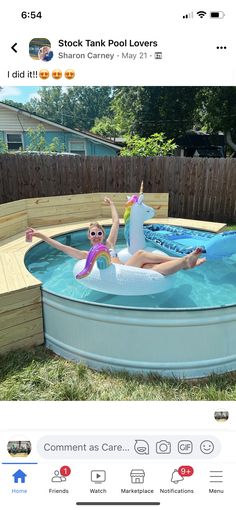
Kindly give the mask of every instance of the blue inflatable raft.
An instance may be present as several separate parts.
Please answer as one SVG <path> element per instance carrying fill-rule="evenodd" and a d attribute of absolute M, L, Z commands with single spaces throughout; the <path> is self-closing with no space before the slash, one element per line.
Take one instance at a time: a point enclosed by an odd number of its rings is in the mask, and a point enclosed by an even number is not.
<path fill-rule="evenodd" d="M 205 256 L 210 260 L 225 257 L 229 257 L 236 253 L 236 230 L 223 232 L 218 234 L 214 234 L 210 232 L 196 230 L 174 226 L 158 224 L 154 224 L 144 228 L 145 239 L 150 242 L 156 249 L 158 248 L 170 255 L 175 256 L 183 256 L 189 253 L 198 247 L 201 247 Z"/>

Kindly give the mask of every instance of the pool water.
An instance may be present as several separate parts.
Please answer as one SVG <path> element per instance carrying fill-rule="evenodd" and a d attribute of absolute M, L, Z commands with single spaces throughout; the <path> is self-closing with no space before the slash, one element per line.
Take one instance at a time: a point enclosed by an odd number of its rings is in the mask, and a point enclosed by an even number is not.
<path fill-rule="evenodd" d="M 25 258 L 26 267 L 34 276 L 42 282 L 43 289 L 55 294 L 74 300 L 101 305 L 142 309 L 191 309 L 225 307 L 236 304 L 236 254 L 227 259 L 210 261 L 192 270 L 179 272 L 171 276 L 173 285 L 171 289 L 165 292 L 146 296 L 122 296 L 110 295 L 88 289 L 74 278 L 72 271 L 76 261 L 45 243 L 41 243 L 31 248 Z M 90 245 L 86 237 L 88 230 L 81 230 L 55 237 L 58 241 L 80 249 L 89 249 Z M 117 246 L 118 251 L 125 246 L 123 231 L 121 228 Z"/>

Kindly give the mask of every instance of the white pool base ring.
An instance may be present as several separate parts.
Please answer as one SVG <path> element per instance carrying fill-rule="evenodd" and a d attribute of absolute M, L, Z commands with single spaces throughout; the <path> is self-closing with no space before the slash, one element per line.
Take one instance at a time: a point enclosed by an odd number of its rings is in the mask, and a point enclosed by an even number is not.
<path fill-rule="evenodd" d="M 103 370 L 126 371 L 130 373 L 143 374 L 155 373 L 163 376 L 183 378 L 195 378 L 206 377 L 213 373 L 223 373 L 236 370 L 236 305 L 211 309 L 164 309 L 160 310 L 132 309 L 84 303 L 68 299 L 43 290 L 43 302 L 46 346 L 64 358 L 83 363 L 96 370 Z"/>

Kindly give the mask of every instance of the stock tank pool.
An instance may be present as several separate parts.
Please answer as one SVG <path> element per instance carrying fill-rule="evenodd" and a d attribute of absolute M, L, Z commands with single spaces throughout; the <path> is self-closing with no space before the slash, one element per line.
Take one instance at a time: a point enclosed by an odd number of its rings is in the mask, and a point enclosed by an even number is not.
<path fill-rule="evenodd" d="M 172 282 L 171 289 L 160 294 L 154 294 L 147 296 L 117 296 L 89 290 L 73 277 L 73 267 L 76 261 L 43 242 L 31 248 L 26 254 L 25 263 L 28 270 L 42 282 L 42 293 L 46 346 L 65 358 L 85 363 L 93 369 L 125 370 L 131 373 L 154 373 L 166 376 L 191 378 L 207 376 L 212 373 L 220 373 L 236 370 L 236 254 L 226 259 L 210 261 L 192 270 L 179 272 L 171 276 Z M 61 242 L 82 249 L 89 249 L 86 229 L 55 237 Z M 121 229 L 117 247 L 124 247 L 123 233 Z"/>

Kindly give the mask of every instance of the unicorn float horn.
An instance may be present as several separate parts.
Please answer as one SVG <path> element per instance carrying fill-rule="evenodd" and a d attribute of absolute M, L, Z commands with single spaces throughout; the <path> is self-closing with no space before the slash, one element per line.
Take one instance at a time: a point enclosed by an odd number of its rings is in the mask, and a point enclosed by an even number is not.
<path fill-rule="evenodd" d="M 140 193 L 140 195 L 143 194 L 143 181 L 142 180 L 140 187 L 139 195 Z"/>
<path fill-rule="evenodd" d="M 95 263 L 96 261 L 97 263 L 98 268 L 102 270 L 105 269 L 111 265 L 111 259 L 110 254 L 108 248 L 104 245 L 102 243 L 91 248 L 87 256 L 85 266 L 83 270 L 77 274 L 76 275 L 76 279 L 81 279 L 87 277 L 91 272 Z"/>

